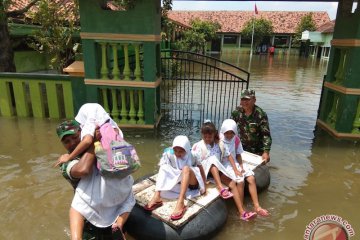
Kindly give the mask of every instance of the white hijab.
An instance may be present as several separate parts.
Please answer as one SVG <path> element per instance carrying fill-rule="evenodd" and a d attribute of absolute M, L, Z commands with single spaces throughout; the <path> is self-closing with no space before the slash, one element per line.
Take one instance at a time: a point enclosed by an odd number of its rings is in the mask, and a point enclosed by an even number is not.
<path fill-rule="evenodd" d="M 178 159 L 175 155 L 176 161 L 177 159 L 176 163 L 178 168 L 181 169 L 186 165 L 191 166 L 192 162 L 191 144 L 187 136 L 180 135 L 176 137 L 175 138 L 173 141 L 172 148 L 177 147 L 183 148 L 186 152 L 186 155 L 182 158 Z"/>
<path fill-rule="evenodd" d="M 234 120 L 230 119 L 225 119 L 227 120 L 224 120 L 221 127 L 220 132 L 221 135 L 225 135 L 223 134 L 228 131 L 233 131 L 235 135 L 238 135 L 237 126 L 236 122 Z"/>
<path fill-rule="evenodd" d="M 220 131 L 220 138 L 223 142 L 226 146 L 227 144 L 228 149 L 233 156 L 234 157 L 236 156 L 235 137 L 236 136 L 238 135 L 237 126 L 236 122 L 234 120 L 230 119 L 227 119 L 223 121 Z M 225 138 L 224 133 L 228 131 L 232 131 L 235 133 L 234 137 L 230 140 L 229 140 Z"/>

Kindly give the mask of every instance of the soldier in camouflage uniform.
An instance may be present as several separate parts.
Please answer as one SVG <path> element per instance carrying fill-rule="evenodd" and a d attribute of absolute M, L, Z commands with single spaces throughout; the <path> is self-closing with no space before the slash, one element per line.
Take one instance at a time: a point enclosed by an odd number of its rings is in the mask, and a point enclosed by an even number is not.
<path fill-rule="evenodd" d="M 237 107 L 232 113 L 232 117 L 237 123 L 241 140 L 244 150 L 261 156 L 267 164 L 270 159 L 270 152 L 272 140 L 270 133 L 268 118 L 266 113 L 259 107 L 255 105 L 256 99 L 254 90 L 244 89 L 241 93 L 241 106 Z"/>

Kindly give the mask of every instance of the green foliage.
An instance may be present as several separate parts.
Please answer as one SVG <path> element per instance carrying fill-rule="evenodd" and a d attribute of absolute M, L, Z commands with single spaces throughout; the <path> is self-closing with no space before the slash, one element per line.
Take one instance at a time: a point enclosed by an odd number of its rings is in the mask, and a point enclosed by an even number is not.
<path fill-rule="evenodd" d="M 216 38 L 216 33 L 221 27 L 221 26 L 218 22 L 204 21 L 203 21 L 199 19 L 195 19 L 190 22 L 191 26 L 191 29 L 186 30 L 183 34 L 183 38 L 178 42 L 177 43 L 177 47 L 182 50 L 189 51 L 200 52 L 204 53 L 205 51 L 206 44 L 207 42 L 212 40 L 212 39 Z"/>
<path fill-rule="evenodd" d="M 6 19 L 5 8 L 6 10 L 6 2 L 3 2 L 0 0 L 0 20 L 3 21 Z"/>
<path fill-rule="evenodd" d="M 64 7 L 52 0 L 40 0 L 37 11 L 32 14 L 32 20 L 34 24 L 38 24 L 41 26 L 41 30 L 36 31 L 34 37 L 35 41 L 31 42 L 30 46 L 39 51 L 44 52 L 51 57 L 50 63 L 50 67 L 61 72 L 65 65 L 69 63 L 69 60 L 73 58 L 73 54 L 72 50 L 73 46 L 72 37 L 73 33 L 77 30 L 76 21 L 78 18 L 78 7 L 71 9 L 66 9 L 66 13 L 60 11 L 58 10 Z"/>
<path fill-rule="evenodd" d="M 118 5 L 121 8 L 125 10 L 128 10 L 134 8 L 135 4 L 136 4 L 136 0 L 112 0 L 111 2 L 114 4 Z"/>
<path fill-rule="evenodd" d="M 315 21 L 313 19 L 313 15 L 314 14 L 310 13 L 302 17 L 297 27 L 296 28 L 296 32 L 293 38 L 292 45 L 296 47 L 300 45 L 302 32 L 306 31 L 315 31 L 316 29 Z"/>
<path fill-rule="evenodd" d="M 273 27 L 271 21 L 261 18 L 260 19 L 256 19 L 250 20 L 246 23 L 241 33 L 245 38 L 250 38 L 251 40 L 253 28 L 253 20 L 254 22 L 254 43 L 257 44 L 261 42 L 264 38 L 265 37 L 271 36 L 273 33 Z"/>
<path fill-rule="evenodd" d="M 162 0 L 162 16 L 167 16 L 168 10 L 169 12 L 172 8 L 172 0 Z"/>
<path fill-rule="evenodd" d="M 310 13 L 306 15 L 302 17 L 302 18 L 296 29 L 296 33 L 300 33 L 300 34 L 304 31 L 315 31 L 316 29 L 316 25 L 314 20 L 313 19 L 313 15 L 314 14 Z"/>

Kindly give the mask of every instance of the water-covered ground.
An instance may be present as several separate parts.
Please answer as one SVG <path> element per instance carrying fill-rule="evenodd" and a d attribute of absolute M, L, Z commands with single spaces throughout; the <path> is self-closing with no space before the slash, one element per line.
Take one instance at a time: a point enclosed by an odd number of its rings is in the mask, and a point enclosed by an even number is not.
<path fill-rule="evenodd" d="M 314 132 L 323 76 L 326 72 L 327 62 L 311 59 L 300 59 L 295 56 L 288 58 L 275 55 L 272 59 L 267 56 L 253 56 L 250 68 L 251 74 L 250 87 L 256 90 L 257 102 L 269 115 L 273 142 L 271 153 L 271 184 L 268 190 L 259 196 L 262 206 L 270 210 L 271 216 L 266 218 L 258 218 L 250 222 L 242 222 L 237 215 L 232 202 L 228 201 L 230 212 L 226 225 L 216 238 L 221 239 L 252 239 L 256 240 L 271 239 L 302 239 L 306 227 L 314 218 L 326 214 L 336 214 L 349 222 L 355 231 L 360 231 L 359 201 L 360 197 L 360 159 L 359 144 L 355 142 L 335 140 L 326 133 L 319 131 Z M 1 226 L 0 239 L 68 239 L 68 211 L 73 194 L 71 186 L 63 179 L 58 170 L 52 166 L 57 157 L 64 151 L 55 133 L 55 128 L 59 121 L 27 118 L 0 118 L 0 189 Z M 156 166 L 163 149 L 170 144 L 174 136 L 181 134 L 187 134 L 193 143 L 200 138 L 199 129 L 195 126 L 190 127 L 181 123 L 169 123 L 163 120 L 158 130 L 124 130 L 126 138 L 135 145 L 142 161 L 143 167 L 134 176 L 138 177 L 156 171 Z M 227 54 L 221 58 L 249 70 L 248 55 Z M 245 203 L 248 208 L 252 208 L 250 199 L 246 198 Z"/>

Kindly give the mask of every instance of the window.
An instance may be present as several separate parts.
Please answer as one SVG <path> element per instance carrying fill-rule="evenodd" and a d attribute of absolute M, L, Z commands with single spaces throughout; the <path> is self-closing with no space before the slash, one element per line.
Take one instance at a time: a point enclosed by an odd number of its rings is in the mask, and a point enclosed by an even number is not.
<path fill-rule="evenodd" d="M 237 44 L 237 42 L 238 36 L 234 35 L 224 35 L 224 44 Z"/>

